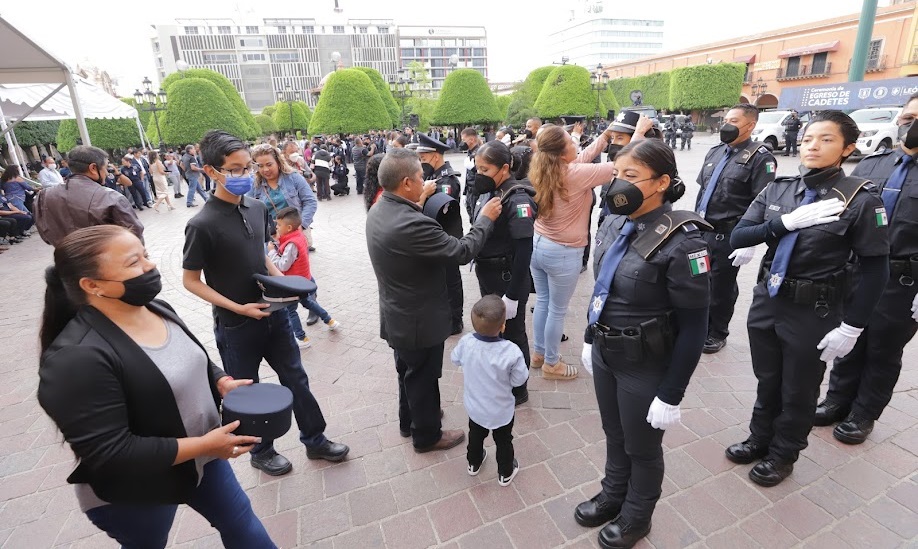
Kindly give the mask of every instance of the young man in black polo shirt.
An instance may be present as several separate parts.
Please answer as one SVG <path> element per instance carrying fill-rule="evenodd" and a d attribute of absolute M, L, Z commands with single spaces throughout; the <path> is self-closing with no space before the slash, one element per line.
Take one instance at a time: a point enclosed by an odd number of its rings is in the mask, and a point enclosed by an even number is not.
<path fill-rule="evenodd" d="M 239 139 L 225 132 L 216 130 L 207 133 L 201 141 L 201 154 L 205 171 L 216 184 L 212 197 L 187 224 L 183 263 L 183 282 L 186 289 L 214 306 L 216 343 L 226 371 L 236 377 L 258 380 L 258 368 L 263 357 L 277 373 L 280 383 L 290 389 L 294 396 L 294 412 L 309 459 L 343 460 L 349 451 L 348 446 L 329 441 L 324 435 L 326 424 L 319 406 L 310 390 L 307 376 L 284 309 L 269 313 L 263 310 L 269 305 L 258 301 L 262 294 L 252 274 L 282 275 L 265 255 L 264 244 L 269 241 L 267 209 L 262 202 L 243 195 L 252 187 L 251 157 L 247 146 Z M 283 475 L 292 469 L 291 463 L 273 449 L 273 441 L 265 440 L 253 448 L 251 465 L 271 475 Z M 207 283 L 200 278 L 203 270 Z"/>

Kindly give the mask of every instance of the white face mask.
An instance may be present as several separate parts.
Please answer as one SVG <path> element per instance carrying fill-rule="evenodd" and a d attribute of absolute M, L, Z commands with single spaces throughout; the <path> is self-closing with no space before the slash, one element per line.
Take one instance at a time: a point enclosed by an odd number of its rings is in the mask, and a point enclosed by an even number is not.
<path fill-rule="evenodd" d="M 47 166 L 47 167 L 52 170 L 56 169 L 57 167 L 56 163 L 52 163 Z"/>

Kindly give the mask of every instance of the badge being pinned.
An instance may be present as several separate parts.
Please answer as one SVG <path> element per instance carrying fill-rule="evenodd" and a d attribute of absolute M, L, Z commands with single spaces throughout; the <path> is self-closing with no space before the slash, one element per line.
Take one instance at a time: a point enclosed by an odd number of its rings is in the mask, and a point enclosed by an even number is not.
<path fill-rule="evenodd" d="M 876 227 L 881 227 L 888 225 L 888 220 L 886 211 L 885 207 L 875 208 Z"/>
<path fill-rule="evenodd" d="M 701 275 L 710 272 L 710 264 L 707 250 L 700 250 L 700 251 L 689 253 L 687 257 L 688 257 L 691 272 L 693 277 Z"/>
<path fill-rule="evenodd" d="M 516 206 L 516 213 L 518 218 L 528 218 L 532 217 L 532 211 L 529 204 L 521 204 Z"/>

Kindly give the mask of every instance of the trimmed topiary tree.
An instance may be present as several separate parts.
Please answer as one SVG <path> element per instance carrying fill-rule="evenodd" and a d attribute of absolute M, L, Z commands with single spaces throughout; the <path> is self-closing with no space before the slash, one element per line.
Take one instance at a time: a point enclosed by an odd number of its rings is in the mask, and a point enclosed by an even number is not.
<path fill-rule="evenodd" d="M 177 145 L 197 142 L 208 130 L 221 129 L 239 137 L 247 135 L 248 129 L 236 109 L 233 108 L 223 92 L 216 84 L 207 79 L 186 77 L 172 83 L 169 88 L 169 110 L 159 119 L 165 143 Z"/>
<path fill-rule="evenodd" d="M 190 78 L 201 78 L 209 81 L 216 85 L 224 94 L 231 107 L 238 115 L 245 128 L 244 133 L 235 135 L 247 139 L 254 139 L 260 132 L 260 128 L 237 90 L 225 76 L 215 71 L 207 69 L 193 68 L 185 71 L 173 73 L 166 77 L 160 87 L 166 91 L 171 104 L 171 86 L 178 81 Z"/>
<path fill-rule="evenodd" d="M 368 67 L 353 67 L 354 69 L 365 73 L 370 79 L 383 102 L 389 115 L 391 123 L 391 127 L 398 127 L 400 118 L 400 109 L 391 92 L 389 86 L 383 78 L 380 72 L 375 69 Z"/>
<path fill-rule="evenodd" d="M 526 78 L 512 95 L 512 99 L 508 109 L 507 118 L 507 122 L 515 127 L 522 127 L 528 119 L 537 116 L 534 106 L 537 99 L 541 91 L 543 85 L 549 74 L 553 71 L 555 67 L 550 65 L 537 68 L 530 72 Z"/>
<path fill-rule="evenodd" d="M 50 121 L 24 121 L 17 125 L 15 129 L 16 138 L 22 148 L 51 144 L 55 143 L 57 138 L 60 122 L 55 119 Z"/>
<path fill-rule="evenodd" d="M 377 90 L 370 79 L 364 72 L 354 69 L 341 69 L 329 75 L 309 124 L 310 134 L 364 133 L 372 129 L 381 129 L 389 127 L 391 122 L 388 112 Z"/>
<path fill-rule="evenodd" d="M 265 107 L 264 107 L 261 113 L 262 114 L 271 117 L 274 113 L 276 109 L 276 105 L 269 105 Z"/>
<path fill-rule="evenodd" d="M 700 65 L 675 69 L 670 72 L 671 106 L 675 110 L 713 109 L 730 106 L 736 103 L 741 94 L 746 65 L 738 63 L 722 63 L 714 65 Z"/>
<path fill-rule="evenodd" d="M 419 119 L 419 124 L 416 129 L 423 132 L 428 131 L 431 125 L 432 115 L 437 102 L 433 99 L 418 97 L 411 97 L 406 99 L 405 104 L 405 115 L 407 121 L 411 114 L 417 114 Z"/>
<path fill-rule="evenodd" d="M 260 114 L 255 116 L 255 120 L 259 125 L 261 129 L 261 135 L 268 135 L 273 133 L 278 132 L 279 129 L 273 118 L 264 114 Z"/>
<path fill-rule="evenodd" d="M 498 109 L 494 96 L 482 74 L 475 69 L 459 69 L 453 71 L 447 76 L 432 115 L 432 123 L 439 125 L 452 125 L 457 126 L 501 121 L 503 117 Z"/>
<path fill-rule="evenodd" d="M 596 97 L 590 86 L 590 72 L 585 68 L 574 65 L 562 65 L 557 67 L 550 73 L 543 86 L 535 105 L 535 109 L 539 116 L 546 119 L 555 118 L 564 115 L 581 115 L 590 116 L 596 111 Z"/>
<path fill-rule="evenodd" d="M 291 132 L 291 103 L 293 111 L 293 131 L 300 130 L 306 131 L 309 125 L 311 114 L 303 102 L 280 102 L 275 105 L 275 109 L 272 118 L 278 131 L 282 131 L 286 133 Z"/>
<path fill-rule="evenodd" d="M 86 119 L 86 125 L 92 145 L 105 150 L 124 148 L 141 145 L 141 140 L 135 119 Z M 79 132 L 75 119 L 67 119 L 60 122 L 56 140 L 58 150 L 62 152 L 68 151 L 76 146 Z"/>
<path fill-rule="evenodd" d="M 642 104 L 652 106 L 659 110 L 672 108 L 670 96 L 670 72 L 659 72 L 653 74 L 629 78 L 622 78 L 611 80 L 609 84 L 613 94 L 622 108 L 632 106 L 633 102 L 630 97 L 631 91 L 640 90 L 643 94 Z"/>
<path fill-rule="evenodd" d="M 501 116 L 501 120 L 507 120 L 510 105 L 513 99 L 513 95 L 495 95 L 495 100 L 497 105 L 498 111 Z"/>

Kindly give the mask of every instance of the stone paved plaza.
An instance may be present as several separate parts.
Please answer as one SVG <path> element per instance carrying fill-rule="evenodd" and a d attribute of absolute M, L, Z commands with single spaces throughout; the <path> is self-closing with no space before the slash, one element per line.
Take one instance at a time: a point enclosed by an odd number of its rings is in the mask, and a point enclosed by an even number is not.
<path fill-rule="evenodd" d="M 247 455 L 234 461 L 234 470 L 278 546 L 347 549 L 374 547 L 406 549 L 436 546 L 465 549 L 595 547 L 597 530 L 578 527 L 572 515 L 575 504 L 596 494 L 606 452 L 591 377 L 585 372 L 573 382 L 546 381 L 533 369 L 529 402 L 516 410 L 515 447 L 522 470 L 510 487 L 499 487 L 492 457 L 477 477 L 467 476 L 464 445 L 444 453 L 416 454 L 398 432 L 396 379 L 391 351 L 379 337 L 376 281 L 365 249 L 363 197 L 353 195 L 321 204 L 313 227 L 318 250 L 311 258 L 321 303 L 343 326 L 334 334 L 317 325 L 308 330 L 314 346 L 301 354 L 328 423 L 328 435 L 351 446 L 349 460 L 338 465 L 308 461 L 293 429 L 276 446 L 295 464 L 292 473 L 276 479 L 251 468 Z M 755 273 L 752 264 L 741 269 L 741 294 L 727 347 L 719 354 L 703 356 L 682 404 L 683 424 L 665 433 L 666 476 L 650 534 L 638 548 L 710 547 L 714 548 L 783 547 L 863 548 L 918 547 L 918 346 L 914 341 L 906 350 L 905 367 L 892 401 L 866 444 L 848 447 L 832 439 L 831 428 L 815 428 L 792 476 L 776 488 L 764 489 L 747 479 L 748 466 L 737 466 L 724 459 L 725 446 L 745 439 L 756 387 L 744 324 Z M 66 479 L 74 465 L 74 457 L 36 401 L 38 326 L 44 290 L 43 273 L 52 253 L 37 235 L 0 256 L 0 342 L 0 547 L 18 549 L 117 546 L 86 520 Z M 186 209 L 183 203 L 173 212 L 142 212 L 148 250 L 165 277 L 163 294 L 206 345 L 216 362 L 210 307 L 184 290 L 180 282 L 184 223 L 200 209 Z M 170 534 L 171 547 L 221 547 L 219 536 L 198 514 L 181 506 Z M 594 283 L 590 271 L 581 275 L 565 330 L 572 338 L 562 346 L 567 361 L 578 363 L 585 319 L 582 313 Z M 468 428 L 462 401 L 462 375 L 447 362 L 441 383 L 446 428 Z M 689 189 L 683 208 L 698 190 L 693 182 L 712 137 L 697 138 L 694 152 L 676 152 Z M 463 267 L 467 313 L 479 295 L 474 274 Z M 779 174 L 796 174 L 796 165 L 780 157 Z M 262 379 L 276 384 L 276 375 L 264 365 Z M 452 156 L 453 166 L 462 168 L 462 156 Z M 447 354 L 458 339 L 447 341 Z"/>

